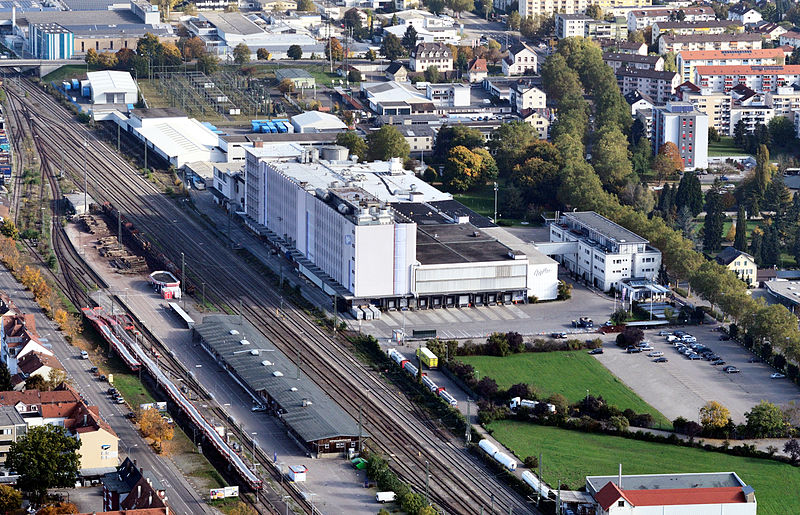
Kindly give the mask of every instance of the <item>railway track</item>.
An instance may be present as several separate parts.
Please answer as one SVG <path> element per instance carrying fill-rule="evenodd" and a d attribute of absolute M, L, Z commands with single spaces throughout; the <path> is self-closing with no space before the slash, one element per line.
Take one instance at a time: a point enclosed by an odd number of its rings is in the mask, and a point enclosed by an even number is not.
<path fill-rule="evenodd" d="M 365 429 L 374 436 L 378 449 L 393 457 L 392 468 L 419 491 L 424 491 L 426 466 L 431 472 L 430 495 L 435 503 L 449 513 L 477 513 L 493 505 L 503 512 L 532 512 L 530 505 L 495 478 L 457 442 L 432 429 L 434 424 L 414 411 L 403 397 L 392 390 L 354 358 L 342 344 L 331 338 L 296 309 L 285 309 L 285 317 L 276 316 L 279 294 L 254 270 L 242 262 L 204 227 L 162 196 L 153 186 L 145 181 L 120 157 L 89 133 L 90 178 L 89 185 L 90 194 L 99 201 L 109 201 L 142 231 L 159 251 L 177 263 L 181 252 L 187 256 L 187 268 L 196 276 L 203 277 L 209 291 L 221 299 L 241 301 L 244 314 L 289 357 L 302 350 L 302 369 L 355 417 L 359 406 L 365 407 Z M 60 148 L 82 148 L 86 128 L 76 128 L 72 116 L 37 87 L 23 83 L 30 97 L 37 99 L 47 117 L 33 122 L 40 134 L 37 142 L 42 153 L 53 156 Z M 75 177 L 83 162 L 77 154 L 69 152 L 67 170 Z"/>

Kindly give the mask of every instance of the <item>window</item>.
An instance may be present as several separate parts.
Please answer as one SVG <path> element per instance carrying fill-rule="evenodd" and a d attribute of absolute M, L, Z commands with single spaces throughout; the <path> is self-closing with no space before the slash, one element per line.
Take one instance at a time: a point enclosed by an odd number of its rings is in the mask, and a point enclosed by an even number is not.
<path fill-rule="evenodd" d="M 624 504 L 624 500 L 619 500 L 618 503 L 618 507 L 624 507 L 625 503 Z"/>

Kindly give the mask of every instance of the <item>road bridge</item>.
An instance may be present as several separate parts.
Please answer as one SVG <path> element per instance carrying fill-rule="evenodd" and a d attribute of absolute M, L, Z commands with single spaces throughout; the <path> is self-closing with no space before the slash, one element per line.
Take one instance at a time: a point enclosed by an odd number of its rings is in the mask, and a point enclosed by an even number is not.
<path fill-rule="evenodd" d="M 22 72 L 29 71 L 33 69 L 38 69 L 38 74 L 40 77 L 48 74 L 66 65 L 75 64 L 86 64 L 83 60 L 76 59 L 62 60 L 28 59 L 0 59 L 0 70 L 5 71 L 9 69 L 18 72 Z"/>

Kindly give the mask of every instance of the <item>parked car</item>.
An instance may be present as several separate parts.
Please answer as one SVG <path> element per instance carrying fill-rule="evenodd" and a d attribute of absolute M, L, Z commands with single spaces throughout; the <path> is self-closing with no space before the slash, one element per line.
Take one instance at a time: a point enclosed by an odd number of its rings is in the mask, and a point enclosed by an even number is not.
<path fill-rule="evenodd" d="M 664 330 L 662 330 L 657 333 L 659 337 L 660 336 L 668 336 L 672 334 L 670 331 Z"/>
<path fill-rule="evenodd" d="M 653 360 L 654 363 L 666 363 L 668 362 L 668 358 L 664 357 L 660 357 Z"/>
<path fill-rule="evenodd" d="M 557 339 L 566 339 L 567 337 L 567 333 L 563 332 L 553 332 L 555 333 L 551 333 L 551 337 Z"/>
<path fill-rule="evenodd" d="M 752 357 L 748 360 L 748 363 L 760 363 L 761 361 L 762 360 L 758 357 L 754 357 L 756 356 Z"/>
<path fill-rule="evenodd" d="M 84 359 L 89 359 L 89 355 L 87 351 L 82 350 L 80 353 L 81 358 Z"/>
<path fill-rule="evenodd" d="M 695 354 L 690 354 L 688 357 L 689 360 L 701 360 L 702 358 L 699 354 L 693 353 Z"/>
<path fill-rule="evenodd" d="M 726 363 L 725 361 L 721 359 L 718 359 L 711 362 L 711 365 L 717 366 L 720 365 L 725 365 Z"/>
<path fill-rule="evenodd" d="M 639 353 L 642 351 L 641 348 L 632 346 L 630 346 L 626 349 L 628 353 Z"/>
<path fill-rule="evenodd" d="M 669 335 L 664 339 L 668 342 L 673 343 L 677 341 L 679 341 L 679 337 L 673 335 Z"/>
<path fill-rule="evenodd" d="M 266 411 L 266 407 L 262 405 L 257 405 L 252 407 L 251 408 L 251 412 L 262 412 Z"/>
<path fill-rule="evenodd" d="M 733 366 L 725 366 L 722 370 L 726 373 L 739 373 L 740 371 L 737 367 Z"/>
<path fill-rule="evenodd" d="M 597 348 L 589 351 L 588 354 L 593 355 L 603 354 L 603 349 L 601 348 Z"/>
<path fill-rule="evenodd" d="M 727 341 L 731 339 L 731 337 L 727 334 L 724 333 L 719 336 L 719 340 L 723 341 Z"/>
<path fill-rule="evenodd" d="M 649 357 L 660 357 L 664 355 L 665 354 L 661 351 L 653 351 L 648 354 Z"/>
<path fill-rule="evenodd" d="M 90 368 L 90 372 L 94 374 L 96 374 L 98 372 L 99 368 L 96 366 L 94 366 Z"/>
<path fill-rule="evenodd" d="M 772 373 L 770 376 L 771 379 L 780 379 L 785 378 L 785 375 L 781 373 L 775 372 L 776 373 Z"/>

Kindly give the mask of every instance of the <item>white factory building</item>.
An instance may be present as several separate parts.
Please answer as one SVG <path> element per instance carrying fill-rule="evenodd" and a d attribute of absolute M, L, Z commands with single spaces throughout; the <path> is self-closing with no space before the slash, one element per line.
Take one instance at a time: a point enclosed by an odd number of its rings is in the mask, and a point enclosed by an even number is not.
<path fill-rule="evenodd" d="M 656 281 L 661 264 L 661 252 L 650 245 L 648 240 L 628 230 L 595 212 L 565 212 L 550 225 L 550 243 L 537 244 L 537 248 L 546 254 L 556 256 L 567 269 L 581 279 L 604 291 L 614 288 L 620 291 L 620 280 L 632 278 L 643 278 Z"/>
<path fill-rule="evenodd" d="M 419 308 L 463 306 L 527 301 L 529 295 L 543 300 L 557 297 L 557 263 L 452 199 L 451 195 L 439 191 L 403 168 L 399 159 L 384 162 L 358 163 L 347 159 L 347 150 L 339 146 L 323 150 L 325 159 L 319 159 L 314 148 L 300 155 L 278 158 L 266 147 L 246 148 L 245 183 L 245 210 L 251 223 L 280 240 L 281 248 L 294 256 L 303 274 L 316 276 L 315 283 L 334 282 L 336 292 L 353 304 L 368 302 L 387 308 L 409 306 Z"/>
<path fill-rule="evenodd" d="M 103 70 L 105 71 L 88 72 L 87 76 L 91 93 L 91 100 L 93 104 L 136 104 L 138 97 L 138 88 L 133 78 L 129 72 L 121 71 Z"/>

